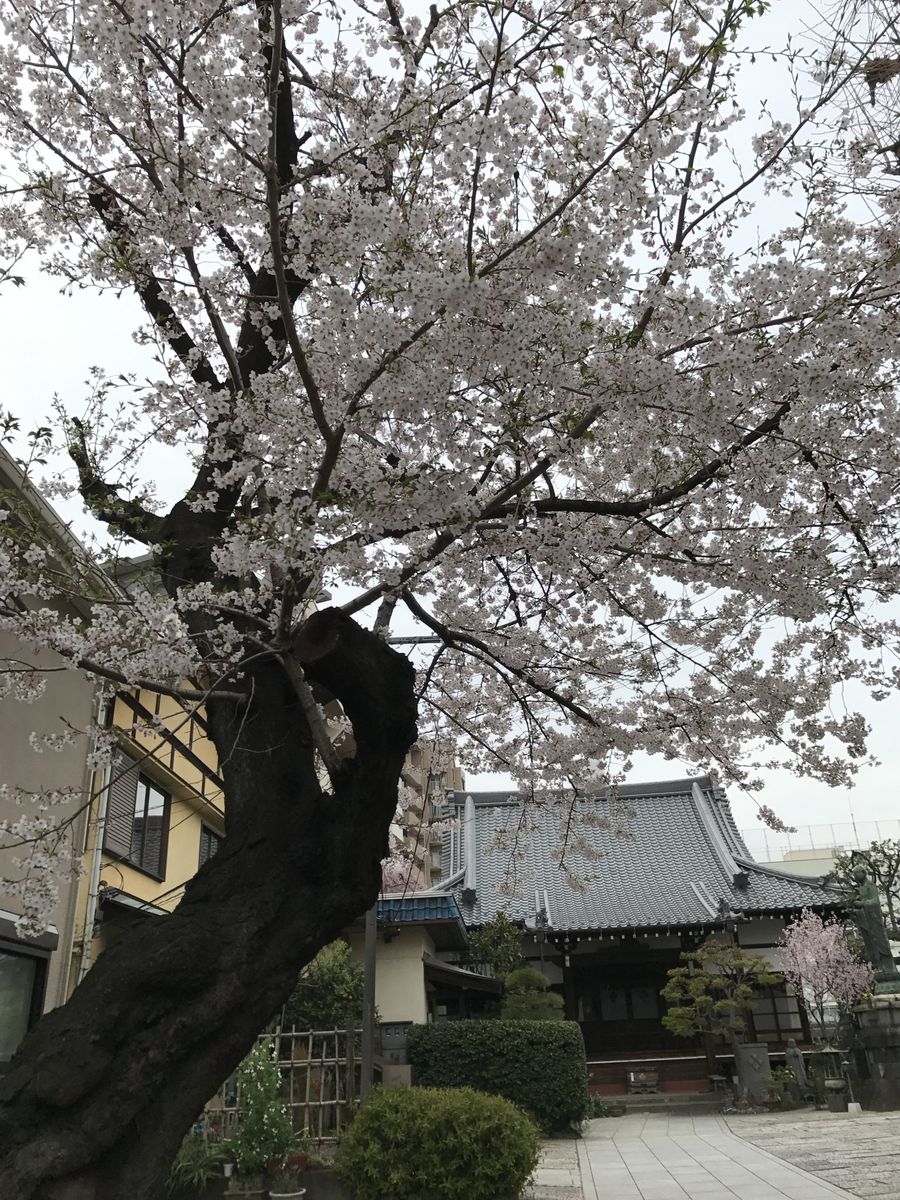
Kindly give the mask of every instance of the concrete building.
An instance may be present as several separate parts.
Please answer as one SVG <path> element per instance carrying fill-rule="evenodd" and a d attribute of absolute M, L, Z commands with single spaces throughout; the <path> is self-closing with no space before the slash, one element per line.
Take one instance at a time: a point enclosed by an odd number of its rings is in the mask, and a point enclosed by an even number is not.
<path fill-rule="evenodd" d="M 56 655 L 35 649 L 8 632 L 0 632 L 0 680 L 9 680 L 11 672 L 39 671 L 44 682 L 44 692 L 27 704 L 12 691 L 0 697 L 0 820 L 14 822 L 34 810 L 32 798 L 49 791 L 69 797 L 58 810 L 70 816 L 69 838 L 77 851 L 84 845 L 90 789 L 87 757 L 97 697 L 95 684 Z M 46 1010 L 65 1001 L 70 989 L 70 950 L 76 926 L 78 880 L 76 872 L 63 878 L 47 931 L 36 937 L 24 936 L 17 924 L 25 909 L 16 887 L 28 869 L 17 863 L 28 850 L 14 845 L 15 837 L 0 838 L 0 1066 L 11 1057 L 28 1028 Z M 81 551 L 62 520 L 32 487 L 15 462 L 0 448 L 0 506 L 10 512 L 2 530 L 18 542 L 23 551 L 34 543 L 45 547 L 60 570 Z M 36 752 L 43 738 L 68 732 L 72 739 L 59 750 Z M 69 615 L 86 615 L 86 610 L 75 601 L 59 610 Z M 25 606 L 38 606 L 32 597 L 16 597 Z"/>

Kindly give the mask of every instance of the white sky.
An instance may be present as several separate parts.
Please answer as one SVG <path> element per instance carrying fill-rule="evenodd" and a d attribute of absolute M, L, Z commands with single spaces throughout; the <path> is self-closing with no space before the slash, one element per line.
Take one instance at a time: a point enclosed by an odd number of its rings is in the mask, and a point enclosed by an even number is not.
<path fill-rule="evenodd" d="M 127 295 L 119 298 L 82 291 L 68 298 L 60 293 L 59 281 L 39 274 L 33 261 L 18 268 L 28 281 L 23 289 L 5 288 L 0 295 L 0 353 L 5 366 L 6 392 L 0 404 L 20 417 L 25 429 L 46 422 L 55 393 L 64 398 L 68 412 L 78 414 L 88 392 L 86 381 L 92 366 L 101 366 L 110 377 L 119 373 L 156 374 L 149 352 L 133 344 L 132 332 L 141 317 L 137 301 Z M 859 706 L 873 727 L 870 748 L 880 761 L 878 766 L 861 770 L 854 790 L 834 790 L 813 780 L 799 780 L 785 772 L 767 772 L 766 790 L 759 798 L 792 824 L 803 825 L 834 822 L 891 820 L 900 817 L 897 782 L 900 777 L 900 695 L 876 705 L 850 684 L 846 696 L 851 707 Z M 781 45 L 787 33 L 801 30 L 803 5 L 775 5 L 763 23 L 754 27 L 756 44 Z M 765 95 L 773 95 L 773 66 L 771 58 L 745 73 L 742 100 L 750 113 Z M 629 780 L 635 782 L 674 777 L 688 772 L 676 762 L 648 758 L 637 764 Z M 757 827 L 755 804 L 732 788 L 730 798 L 740 827 Z M 159 458 L 158 485 L 161 499 L 174 498 L 180 481 L 167 460 Z M 469 776 L 469 787 L 507 786 L 503 776 Z M 56 504 L 67 519 L 76 519 L 77 508 L 74 504 Z M 767 224 L 764 208 L 757 213 L 761 225 Z M 82 532 L 88 527 L 78 518 L 75 531 Z"/>

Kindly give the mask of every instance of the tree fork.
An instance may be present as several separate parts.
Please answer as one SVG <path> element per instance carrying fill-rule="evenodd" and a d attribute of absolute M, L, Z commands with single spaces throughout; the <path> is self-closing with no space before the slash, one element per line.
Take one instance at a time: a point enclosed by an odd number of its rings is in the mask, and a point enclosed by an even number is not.
<path fill-rule="evenodd" d="M 299 969 L 376 899 L 402 762 L 415 737 L 414 673 L 408 661 L 336 610 L 326 610 L 300 628 L 294 647 L 310 678 L 340 699 L 353 725 L 357 754 L 344 765 L 332 794 L 321 790 L 309 729 L 282 667 L 273 658 L 249 670 L 254 686 L 249 706 L 214 699 L 208 706 L 210 733 L 219 753 L 225 786 L 227 836 L 221 848 L 188 885 L 182 900 L 172 915 L 136 917 L 131 927 L 103 953 L 66 1005 L 46 1015 L 27 1036 L 0 1084 L 0 1196 L 24 1200 L 157 1200 L 183 1134 L 291 991 Z"/>

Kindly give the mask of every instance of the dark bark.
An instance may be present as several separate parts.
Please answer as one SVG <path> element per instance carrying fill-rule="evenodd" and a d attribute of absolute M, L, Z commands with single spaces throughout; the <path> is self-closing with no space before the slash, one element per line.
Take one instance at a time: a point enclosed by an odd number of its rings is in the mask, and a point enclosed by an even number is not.
<path fill-rule="evenodd" d="M 370 905 L 376 897 L 401 766 L 415 735 L 414 672 L 406 660 L 334 609 L 316 615 L 296 642 L 309 677 L 340 699 L 353 724 L 357 755 L 345 764 L 331 794 L 319 785 L 309 730 L 280 663 L 262 660 L 248 675 L 253 698 L 249 706 L 216 699 L 208 705 L 208 719 L 226 787 L 227 837 L 221 849 L 198 873 L 172 916 L 142 918 L 100 958 L 65 1006 L 45 1016 L 30 1033 L 0 1084 L 0 1197 L 18 1200 L 156 1200 L 182 1136 L 223 1079 L 234 1069 L 290 991 L 300 967 Z"/>

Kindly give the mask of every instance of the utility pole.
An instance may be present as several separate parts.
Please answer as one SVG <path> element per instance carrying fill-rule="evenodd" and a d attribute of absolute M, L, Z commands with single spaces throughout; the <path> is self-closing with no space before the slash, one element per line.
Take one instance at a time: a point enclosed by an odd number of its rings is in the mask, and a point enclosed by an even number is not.
<path fill-rule="evenodd" d="M 372 1088 L 374 1080 L 375 1004 L 376 947 L 377 939 L 377 900 L 365 915 L 364 961 L 363 1016 L 360 1099 L 364 1101 Z"/>

